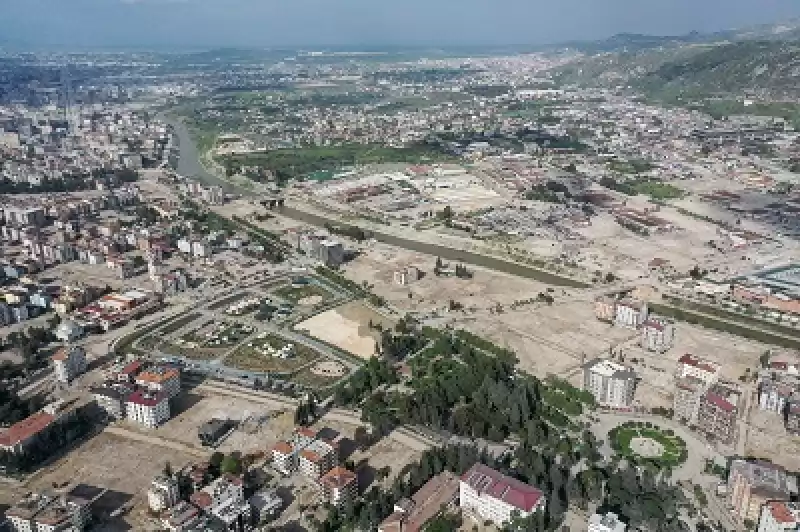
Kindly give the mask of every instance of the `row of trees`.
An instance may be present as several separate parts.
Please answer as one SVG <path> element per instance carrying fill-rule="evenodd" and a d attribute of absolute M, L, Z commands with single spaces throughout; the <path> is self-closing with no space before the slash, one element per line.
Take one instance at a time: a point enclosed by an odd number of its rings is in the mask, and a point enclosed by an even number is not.
<path fill-rule="evenodd" d="M 92 429 L 93 424 L 90 417 L 83 412 L 79 412 L 67 420 L 52 424 L 41 432 L 36 439 L 21 452 L 0 451 L 0 471 L 12 474 L 25 473 L 31 471 L 57 452 L 86 436 Z"/>
<path fill-rule="evenodd" d="M 362 405 L 362 420 L 371 423 L 375 435 L 384 434 L 399 424 L 415 425 L 476 439 L 501 442 L 511 437 L 519 441 L 514 452 L 496 460 L 474 447 L 450 447 L 427 452 L 420 462 L 403 471 L 390 490 L 371 489 L 353 506 L 332 514 L 316 528 L 321 531 L 369 529 L 390 513 L 397 497 L 407 497 L 432 476 L 445 469 L 461 474 L 478 460 L 543 491 L 548 500 L 546 512 L 513 521 L 506 529 L 518 531 L 557 530 L 569 506 L 587 509 L 596 505 L 619 514 L 632 525 L 673 532 L 688 530 L 678 517 L 681 507 L 688 504 L 680 490 L 669 483 L 669 471 L 659 471 L 654 463 L 638 469 L 613 459 L 607 463 L 600 451 L 602 443 L 575 418 L 594 405 L 593 398 L 562 380 L 543 381 L 515 372 L 515 354 L 479 339 L 471 343 L 472 335 L 462 333 L 444 334 L 425 331 L 434 344 L 409 361 L 414 375 L 405 383 L 413 392 L 389 391 L 388 386 L 399 380 L 393 368 L 384 360 L 373 359 L 354 375 L 352 381 L 336 390 L 335 401 L 342 406 Z"/>

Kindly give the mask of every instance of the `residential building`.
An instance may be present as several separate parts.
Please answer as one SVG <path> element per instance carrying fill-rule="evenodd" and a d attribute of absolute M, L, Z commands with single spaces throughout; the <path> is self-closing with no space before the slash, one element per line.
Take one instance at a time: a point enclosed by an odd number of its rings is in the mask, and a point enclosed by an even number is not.
<path fill-rule="evenodd" d="M 732 443 L 736 432 L 736 421 L 738 417 L 738 407 L 740 397 L 738 391 L 726 386 L 716 384 L 701 395 L 698 409 L 697 428 L 716 440 L 723 443 Z"/>
<path fill-rule="evenodd" d="M 275 444 L 272 449 L 272 466 L 278 471 L 286 475 L 290 475 L 293 474 L 297 467 L 296 455 L 294 446 L 290 442 L 280 441 Z"/>
<path fill-rule="evenodd" d="M 150 488 L 147 493 L 149 508 L 155 512 L 160 512 L 172 507 L 177 504 L 180 499 L 178 479 L 174 476 L 158 475 L 151 482 Z"/>
<path fill-rule="evenodd" d="M 438 475 L 432 478 L 409 499 L 400 500 L 394 507 L 394 512 L 378 526 L 378 532 L 419 532 L 424 529 L 427 523 L 438 516 L 443 510 L 455 502 L 458 498 L 460 486 L 459 477 L 448 471 L 444 471 Z"/>
<path fill-rule="evenodd" d="M 191 495 L 190 502 L 199 508 L 202 512 L 223 522 L 225 526 L 224 530 L 231 532 L 246 532 L 252 530 L 252 519 L 251 508 L 244 498 L 244 491 L 242 479 L 230 474 L 224 474 L 202 490 Z"/>
<path fill-rule="evenodd" d="M 86 353 L 83 347 L 70 345 L 59 349 L 52 357 L 55 378 L 60 382 L 68 384 L 78 376 L 86 371 L 87 367 Z"/>
<path fill-rule="evenodd" d="M 162 527 L 171 532 L 187 532 L 196 524 L 201 520 L 199 509 L 185 501 L 180 501 L 175 505 L 166 510 L 161 520 Z"/>
<path fill-rule="evenodd" d="M 691 376 L 676 378 L 673 402 L 674 419 L 693 426 L 697 424 L 700 402 L 701 397 L 707 389 L 706 384 L 701 380 Z"/>
<path fill-rule="evenodd" d="M 788 382 L 785 380 L 780 380 L 768 375 L 759 382 L 758 389 L 759 409 L 761 410 L 783 415 L 786 410 L 788 403 L 797 389 L 799 388 L 796 382 Z"/>
<path fill-rule="evenodd" d="M 675 378 L 692 377 L 702 380 L 708 387 L 717 381 L 721 367 L 717 363 L 700 358 L 687 353 L 682 356 L 678 359 L 678 363 L 675 374 Z"/>
<path fill-rule="evenodd" d="M 334 467 L 338 462 L 338 446 L 327 440 L 317 439 L 301 450 L 298 454 L 298 466 L 300 473 L 315 480 Z"/>
<path fill-rule="evenodd" d="M 91 517 L 91 504 L 106 491 L 101 488 L 95 488 L 79 484 L 63 495 L 31 494 L 17 504 L 7 510 L 6 517 L 13 532 L 71 532 L 87 530 Z"/>
<path fill-rule="evenodd" d="M 796 435 L 800 433 L 800 398 L 793 398 L 787 403 L 785 422 L 787 431 Z"/>
<path fill-rule="evenodd" d="M 293 433 L 291 441 L 278 442 L 272 449 L 272 456 L 273 466 L 279 471 L 287 475 L 293 474 L 300 466 L 300 452 L 317 440 L 318 433 L 306 427 L 297 427 Z M 310 464 L 308 460 L 306 464 L 308 475 L 314 477 L 314 471 L 316 471 L 318 466 Z"/>
<path fill-rule="evenodd" d="M 160 393 L 164 393 L 170 398 L 175 398 L 181 391 L 180 369 L 170 366 L 155 366 L 139 373 L 135 378 L 136 384 L 141 387 L 152 392 Z"/>
<path fill-rule="evenodd" d="M 609 512 L 604 515 L 600 514 L 593 514 L 590 518 L 588 524 L 588 532 L 625 532 L 627 528 L 627 525 L 619 520 L 618 516 L 613 513 Z"/>
<path fill-rule="evenodd" d="M 648 312 L 646 303 L 637 300 L 629 299 L 623 299 L 616 302 L 614 324 L 617 326 L 637 329 L 646 321 Z"/>
<path fill-rule="evenodd" d="M 126 418 L 126 405 L 128 397 L 134 392 L 134 388 L 124 383 L 113 383 L 102 386 L 91 388 L 90 391 L 95 399 L 99 408 L 111 419 L 117 420 Z"/>
<path fill-rule="evenodd" d="M 6 429 L 0 429 L 0 450 L 16 453 L 23 451 L 29 445 L 35 441 L 43 431 L 52 425 L 56 419 L 55 415 L 42 411 L 33 414 L 27 418 L 15 423 Z"/>
<path fill-rule="evenodd" d="M 478 462 L 460 478 L 460 487 L 459 491 L 460 505 L 464 510 L 477 516 L 482 520 L 490 521 L 497 526 L 501 527 L 511 520 L 512 513 L 517 512 L 522 518 L 538 511 L 544 511 L 546 503 L 546 498 L 541 490 L 504 475 Z"/>
<path fill-rule="evenodd" d="M 73 342 L 81 338 L 85 333 L 84 328 L 73 321 L 69 320 L 63 320 L 58 326 L 54 334 L 58 340 L 66 343 Z"/>
<path fill-rule="evenodd" d="M 673 321 L 665 318 L 652 315 L 642 324 L 640 346 L 648 351 L 662 353 L 667 351 L 674 345 L 675 337 L 675 326 Z"/>
<path fill-rule="evenodd" d="M 335 507 L 340 508 L 356 498 L 358 489 L 356 474 L 342 467 L 338 466 L 332 469 L 320 478 L 318 482 L 321 489 L 324 500 Z"/>
<path fill-rule="evenodd" d="M 790 501 L 793 494 L 797 494 L 797 480 L 795 476 L 787 473 L 783 467 L 768 462 L 756 461 L 734 460 L 731 464 L 728 482 L 728 490 L 731 495 L 732 512 L 740 519 L 759 522 L 762 506 L 768 502 Z"/>
<path fill-rule="evenodd" d="M 594 309 L 595 307 L 595 314 L 598 320 L 613 323 L 616 317 L 616 299 L 607 296 L 603 296 L 595 300 Z"/>
<path fill-rule="evenodd" d="M 255 522 L 260 523 L 276 515 L 283 506 L 283 501 L 274 488 L 270 489 L 265 489 L 253 495 L 248 501 L 251 508 L 252 514 Z"/>
<path fill-rule="evenodd" d="M 126 401 L 126 406 L 127 418 L 132 421 L 143 425 L 149 428 L 154 428 L 169 420 L 170 416 L 169 396 L 164 393 L 139 390 L 130 395 Z"/>
<path fill-rule="evenodd" d="M 800 504 L 780 501 L 774 502 L 769 502 L 762 507 L 757 532 L 795 532 L 800 531 Z"/>
<path fill-rule="evenodd" d="M 636 376 L 632 369 L 610 360 L 595 359 L 584 366 L 584 385 L 583 389 L 589 391 L 595 398 L 600 405 L 616 408 L 628 407 L 632 403 L 636 384 Z"/>
<path fill-rule="evenodd" d="M 395 271 L 393 274 L 394 283 L 403 286 L 407 285 L 413 282 L 415 282 L 421 278 L 421 273 L 418 268 L 412 266 L 408 266 Z"/>

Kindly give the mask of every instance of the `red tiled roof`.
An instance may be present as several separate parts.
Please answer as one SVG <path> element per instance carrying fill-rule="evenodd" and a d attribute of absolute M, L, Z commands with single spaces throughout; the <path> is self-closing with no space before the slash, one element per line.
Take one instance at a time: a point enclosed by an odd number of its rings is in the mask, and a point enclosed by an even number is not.
<path fill-rule="evenodd" d="M 50 425 L 56 418 L 52 415 L 44 412 L 40 412 L 32 415 L 25 419 L 14 424 L 4 432 L 0 433 L 0 445 L 7 446 L 13 446 L 28 439 Z"/>
<path fill-rule="evenodd" d="M 61 348 L 50 358 L 54 361 L 63 361 L 67 359 L 67 352 L 66 348 Z"/>
<path fill-rule="evenodd" d="M 294 449 L 292 445 L 287 442 L 282 441 L 277 443 L 273 446 L 273 450 L 285 455 L 292 453 Z"/>
<path fill-rule="evenodd" d="M 699 358 L 693 356 L 692 354 L 686 353 L 678 360 L 679 363 L 692 366 L 696 368 L 701 369 L 708 372 L 716 373 L 717 369 L 714 365 Z"/>
<path fill-rule="evenodd" d="M 136 360 L 123 367 L 120 373 L 125 375 L 129 375 L 137 373 L 142 367 L 142 361 Z"/>
<path fill-rule="evenodd" d="M 736 407 L 723 397 L 713 392 L 707 392 L 706 397 L 706 401 L 727 412 L 733 412 Z"/>
<path fill-rule="evenodd" d="M 543 496 L 543 492 L 534 487 L 502 474 L 481 463 L 477 463 L 461 477 L 461 481 L 467 483 L 478 492 L 487 494 L 493 498 L 500 500 L 524 512 L 530 512 L 538 503 Z"/>
<path fill-rule="evenodd" d="M 793 524 L 798 522 L 798 520 L 794 513 L 789 510 L 784 502 L 770 502 L 768 505 L 770 511 L 775 521 L 781 524 Z"/>
<path fill-rule="evenodd" d="M 203 491 L 198 491 L 200 492 L 196 492 L 190 496 L 190 502 L 196 506 L 202 509 L 210 507 L 213 502 L 211 496 L 207 493 Z"/>
<path fill-rule="evenodd" d="M 353 482 L 355 482 L 357 477 L 354 473 L 342 467 L 337 466 L 324 475 L 319 479 L 319 483 L 327 486 L 330 488 L 342 488 Z"/>
<path fill-rule="evenodd" d="M 138 390 L 128 397 L 127 402 L 150 407 L 154 407 L 163 401 L 167 397 L 163 393 L 153 394 L 148 394 L 142 390 Z"/>

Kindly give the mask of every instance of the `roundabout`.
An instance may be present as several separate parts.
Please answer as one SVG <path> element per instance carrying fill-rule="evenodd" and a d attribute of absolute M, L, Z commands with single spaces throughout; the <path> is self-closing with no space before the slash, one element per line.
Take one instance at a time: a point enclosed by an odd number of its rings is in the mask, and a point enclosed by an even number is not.
<path fill-rule="evenodd" d="M 673 468 L 684 463 L 687 457 L 686 443 L 670 429 L 663 429 L 649 422 L 639 422 L 629 421 L 616 427 L 609 432 L 609 441 L 612 448 L 619 456 L 628 460 L 642 463 L 647 462 L 661 468 Z"/>

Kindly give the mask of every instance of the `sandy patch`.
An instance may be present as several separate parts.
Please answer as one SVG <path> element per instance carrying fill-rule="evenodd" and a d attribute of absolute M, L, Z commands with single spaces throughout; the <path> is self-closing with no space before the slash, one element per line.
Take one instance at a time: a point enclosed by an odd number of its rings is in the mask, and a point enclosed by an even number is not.
<path fill-rule="evenodd" d="M 323 301 L 323 297 L 318 295 L 309 296 L 298 300 L 298 304 L 302 306 L 313 306 L 318 304 Z"/>
<path fill-rule="evenodd" d="M 630 444 L 629 444 L 632 451 L 638 455 L 645 458 L 655 458 L 663 456 L 664 452 L 664 447 L 658 442 L 650 438 L 642 437 L 636 437 L 631 439 Z"/>
<path fill-rule="evenodd" d="M 368 325 L 371 320 L 374 324 L 383 323 L 386 327 L 386 319 L 359 302 L 352 302 L 337 308 L 324 312 L 296 325 L 296 330 L 307 331 L 311 336 L 338 347 L 362 358 L 370 358 L 376 354 L 375 345 L 378 331 L 371 331 Z"/>

